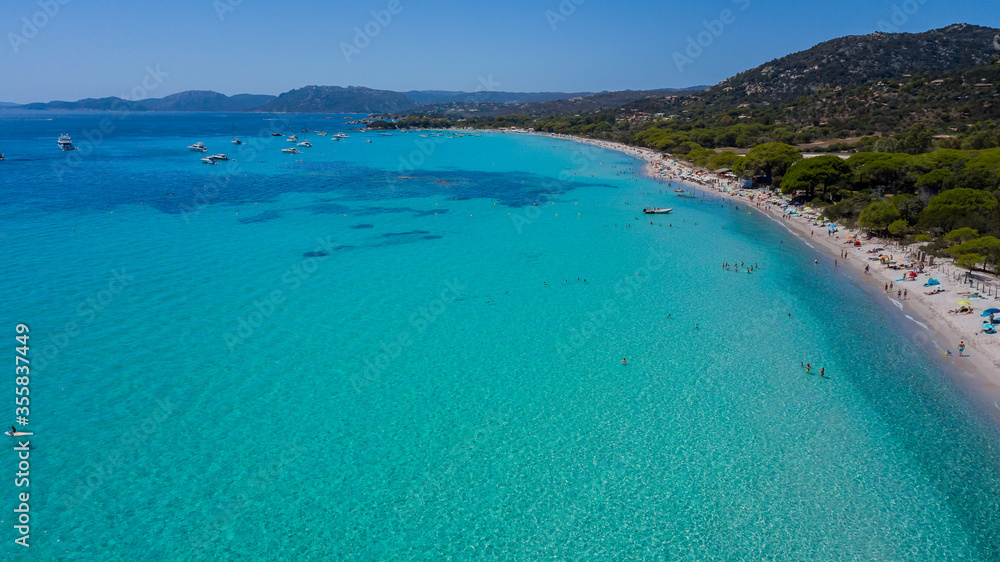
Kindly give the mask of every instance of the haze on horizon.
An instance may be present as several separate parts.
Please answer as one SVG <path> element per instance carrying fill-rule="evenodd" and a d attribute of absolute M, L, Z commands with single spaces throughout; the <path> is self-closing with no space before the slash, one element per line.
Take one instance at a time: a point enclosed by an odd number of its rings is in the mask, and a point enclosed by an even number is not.
<path fill-rule="evenodd" d="M 707 2 L 667 2 L 655 5 L 631 1 L 614 4 L 593 0 L 492 1 L 472 4 L 446 0 L 430 5 L 409 0 L 367 0 L 346 4 L 307 0 L 288 5 L 250 0 L 179 0 L 175 2 L 123 4 L 110 1 L 36 0 L 9 7 L 0 19 L 5 39 L 1 57 L 4 79 L 0 84 L 0 101 L 22 103 L 116 96 L 130 98 L 152 68 L 163 78 L 145 96 L 160 97 L 187 90 L 212 90 L 227 94 L 276 94 L 310 84 L 367 87 L 399 91 L 415 90 L 594 91 L 711 85 L 741 71 L 837 37 L 884 31 L 919 32 L 958 23 L 997 26 L 1000 4 L 985 1 L 933 2 L 926 0 L 846 0 L 828 3 L 748 0 L 714 0 Z"/>

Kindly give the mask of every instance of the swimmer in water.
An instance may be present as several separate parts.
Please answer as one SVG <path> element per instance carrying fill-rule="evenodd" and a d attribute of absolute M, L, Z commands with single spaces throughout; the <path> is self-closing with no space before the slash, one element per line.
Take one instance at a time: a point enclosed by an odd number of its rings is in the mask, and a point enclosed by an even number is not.
<path fill-rule="evenodd" d="M 621 365 L 622 363 L 623 365 L 627 364 L 627 361 L 624 357 L 621 361 Z"/>

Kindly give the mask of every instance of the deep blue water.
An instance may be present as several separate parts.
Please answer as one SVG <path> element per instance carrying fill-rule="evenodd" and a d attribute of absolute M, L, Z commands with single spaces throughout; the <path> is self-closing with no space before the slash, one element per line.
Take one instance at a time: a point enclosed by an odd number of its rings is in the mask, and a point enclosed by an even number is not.
<path fill-rule="evenodd" d="M 47 113 L 0 112 L 0 245 L 9 259 L 0 273 L 0 318 L 14 356 L 14 325 L 31 327 L 31 548 L 13 545 L 16 453 L 0 454 L 5 560 L 101 560 L 556 559 L 993 560 L 1000 558 L 1000 455 L 997 429 L 928 355 L 924 340 L 903 329 L 887 306 L 841 270 L 813 265 L 814 251 L 765 218 L 722 202 L 676 198 L 666 186 L 636 176 L 640 164 L 630 157 L 561 140 L 490 133 L 474 136 L 359 133 L 338 116 Z M 198 140 L 236 160 L 210 167 L 185 148 Z M 271 129 L 312 142 L 299 156 L 280 152 L 291 145 Z M 673 214 L 649 220 L 638 212 L 644 205 L 674 206 Z M 760 265 L 753 274 L 728 272 L 720 264 L 737 260 Z M 68 132 L 81 150 L 60 153 L 54 141 Z M 299 130 L 349 133 L 343 142 Z"/>

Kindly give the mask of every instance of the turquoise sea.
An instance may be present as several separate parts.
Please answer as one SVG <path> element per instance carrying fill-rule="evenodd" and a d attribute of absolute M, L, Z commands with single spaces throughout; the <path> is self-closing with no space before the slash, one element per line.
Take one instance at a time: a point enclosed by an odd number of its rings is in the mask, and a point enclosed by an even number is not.
<path fill-rule="evenodd" d="M 843 270 L 812 262 L 820 255 L 773 221 L 722 200 L 678 198 L 666 185 L 639 177 L 640 162 L 628 156 L 563 140 L 508 134 L 472 136 L 360 133 L 336 115 L 32 113 L 0 112 L 0 250 L 0 319 L 12 365 L 17 323 L 30 326 L 30 487 L 15 486 L 19 460 L 12 444 L 0 455 L 1 559 L 74 561 L 499 559 L 516 560 L 1000 560 L 1000 431 L 980 402 L 956 385 L 927 339 L 902 323 L 890 305 Z M 15 545 L 17 493 L 30 492 L 30 548 Z M 4 425 L 15 422 L 13 371 L 0 410 Z M 271 130 L 312 142 L 299 156 L 279 151 L 292 145 Z M 724 261 L 758 265 L 752 274 L 722 269 Z M 59 152 L 56 138 L 69 133 L 80 150 Z M 212 167 L 198 159 L 218 152 L 236 160 Z M 645 205 L 675 208 L 669 216 L 643 217 Z M 209 146 L 205 155 L 185 149 L 198 140 Z"/>

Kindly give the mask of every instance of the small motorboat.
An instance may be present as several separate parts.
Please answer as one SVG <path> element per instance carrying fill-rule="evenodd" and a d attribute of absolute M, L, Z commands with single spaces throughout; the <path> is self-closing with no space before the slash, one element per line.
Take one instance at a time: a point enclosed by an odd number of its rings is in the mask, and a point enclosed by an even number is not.
<path fill-rule="evenodd" d="M 274 137 L 280 137 L 285 136 L 281 133 L 273 132 L 271 135 Z"/>
<path fill-rule="evenodd" d="M 201 142 L 196 142 L 187 148 L 192 151 L 203 152 L 207 152 L 207 147 Z"/>
<path fill-rule="evenodd" d="M 294 142 L 298 142 L 298 137 L 294 134 L 286 138 L 286 141 L 294 143 Z"/>
<path fill-rule="evenodd" d="M 324 131 L 318 131 L 315 133 L 319 136 L 323 136 L 324 137 L 328 135 L 328 133 Z"/>
<path fill-rule="evenodd" d="M 301 142 L 297 143 L 297 146 L 307 147 L 311 147 L 313 146 L 310 142 L 306 141 Z"/>
<path fill-rule="evenodd" d="M 367 139 L 363 142 L 367 143 L 371 143 L 373 142 L 369 139 Z"/>
<path fill-rule="evenodd" d="M 294 154 L 298 154 L 302 153 L 298 149 L 294 147 L 292 147 L 288 148 L 282 149 L 282 152 L 287 153 Z"/>
<path fill-rule="evenodd" d="M 208 159 L 225 161 L 231 160 L 224 154 L 218 154 L 207 157 L 210 158 Z"/>
<path fill-rule="evenodd" d="M 241 140 L 239 138 L 235 138 L 230 142 L 235 145 L 241 145 L 243 144 Z"/>
<path fill-rule="evenodd" d="M 661 209 L 657 208 L 644 208 L 643 211 L 644 214 L 667 214 L 671 212 L 672 208 Z"/>
<path fill-rule="evenodd" d="M 210 157 L 205 157 L 201 159 L 201 162 L 207 164 L 214 165 L 218 164 L 216 160 Z"/>
<path fill-rule="evenodd" d="M 346 133 L 340 132 L 339 132 L 334 135 L 334 136 L 338 138 L 349 138 L 349 137 Z"/>

